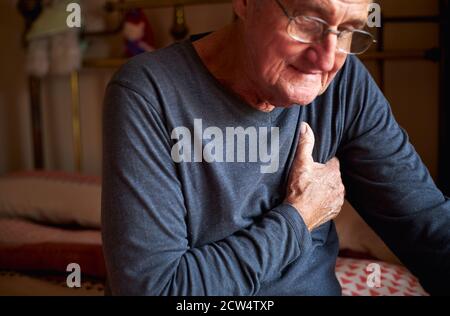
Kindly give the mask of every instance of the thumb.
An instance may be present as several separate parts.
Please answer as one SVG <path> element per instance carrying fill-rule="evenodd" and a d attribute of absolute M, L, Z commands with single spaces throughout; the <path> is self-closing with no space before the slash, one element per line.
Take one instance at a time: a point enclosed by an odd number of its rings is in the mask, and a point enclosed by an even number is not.
<path fill-rule="evenodd" d="M 301 163 L 306 163 L 304 164 L 313 163 L 314 161 L 312 156 L 315 143 L 315 139 L 314 134 L 311 128 L 306 122 L 302 122 L 301 129 L 301 133 L 299 142 L 298 155 L 298 159 L 299 159 Z"/>

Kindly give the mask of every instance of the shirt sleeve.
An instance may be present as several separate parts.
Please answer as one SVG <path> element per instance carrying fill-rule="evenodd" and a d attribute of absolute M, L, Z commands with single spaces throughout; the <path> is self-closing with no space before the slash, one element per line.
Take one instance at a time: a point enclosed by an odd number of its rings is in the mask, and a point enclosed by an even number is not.
<path fill-rule="evenodd" d="M 107 90 L 104 107 L 103 145 L 102 235 L 110 292 L 114 295 L 255 295 L 263 282 L 277 275 L 298 257 L 305 254 L 312 245 L 311 235 L 301 217 L 293 207 L 283 204 L 269 212 L 258 222 L 221 240 L 196 248 L 189 244 L 186 216 L 188 211 L 185 207 L 181 185 L 177 175 L 176 166 L 171 157 L 171 140 L 161 113 L 137 91 L 120 83 L 116 82 L 110 84 Z"/>
<path fill-rule="evenodd" d="M 397 123 L 387 101 L 362 64 L 355 59 L 351 61 L 347 71 L 347 91 L 342 93 L 342 102 L 345 109 L 344 136 L 338 155 L 342 163 L 344 183 L 347 190 L 347 198 L 364 219 L 378 234 L 407 267 L 419 278 L 421 283 L 430 294 L 450 294 L 450 202 L 435 185 L 427 169 L 411 144 L 406 133 Z"/>

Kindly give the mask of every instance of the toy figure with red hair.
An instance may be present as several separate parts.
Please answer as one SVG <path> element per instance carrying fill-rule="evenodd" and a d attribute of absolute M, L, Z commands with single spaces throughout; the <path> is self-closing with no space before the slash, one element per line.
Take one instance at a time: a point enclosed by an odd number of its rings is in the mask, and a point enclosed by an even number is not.
<path fill-rule="evenodd" d="M 151 51 L 155 50 L 154 38 L 152 30 L 149 22 L 143 10 L 139 9 L 134 9 L 126 12 L 123 30 L 123 34 L 125 38 L 125 55 L 128 57 L 132 57 L 142 53 Z"/>

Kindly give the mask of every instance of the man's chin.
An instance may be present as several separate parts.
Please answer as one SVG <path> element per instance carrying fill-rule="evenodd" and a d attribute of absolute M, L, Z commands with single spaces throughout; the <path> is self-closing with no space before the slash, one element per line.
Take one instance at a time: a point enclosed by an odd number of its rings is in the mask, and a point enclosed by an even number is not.
<path fill-rule="evenodd" d="M 291 104 L 293 104 L 305 106 L 310 104 L 322 93 L 321 86 L 320 86 L 316 87 L 313 87 L 309 88 L 303 87 L 294 92 L 296 93 L 291 94 L 289 100 Z"/>
<path fill-rule="evenodd" d="M 277 103 L 276 107 L 283 108 L 288 108 L 296 106 L 307 106 L 311 104 L 316 98 L 315 96 L 314 98 L 306 99 L 290 99 L 289 101 L 281 102 Z"/>
<path fill-rule="evenodd" d="M 315 93 L 306 96 L 296 97 L 298 98 L 293 98 L 292 103 L 293 104 L 303 106 L 307 106 L 311 104 L 319 95 L 319 93 Z"/>
<path fill-rule="evenodd" d="M 305 106 L 309 105 L 318 97 L 318 93 L 314 93 L 316 94 L 310 94 L 306 95 L 304 94 L 297 96 L 286 96 L 283 98 L 278 99 L 278 101 L 272 100 L 276 102 L 269 102 L 272 104 L 276 104 L 276 107 L 282 107 L 287 108 L 300 105 L 301 106 Z"/>
<path fill-rule="evenodd" d="M 306 106 L 311 104 L 321 93 L 321 87 L 308 88 L 303 87 L 296 90 L 298 91 L 281 90 L 278 94 L 279 97 L 276 99 L 272 99 L 270 103 L 272 104 L 276 104 L 276 107 L 281 107 L 288 108 L 294 106 Z"/>

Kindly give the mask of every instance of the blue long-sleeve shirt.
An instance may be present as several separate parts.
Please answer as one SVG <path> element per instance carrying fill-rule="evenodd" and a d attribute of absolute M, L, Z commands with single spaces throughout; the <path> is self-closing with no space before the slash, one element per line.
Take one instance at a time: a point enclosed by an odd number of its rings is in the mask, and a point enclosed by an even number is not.
<path fill-rule="evenodd" d="M 349 57 L 327 91 L 308 106 L 294 106 L 265 113 L 252 108 L 220 84 L 204 66 L 189 40 L 161 50 L 140 55 L 120 69 L 108 86 L 104 106 L 104 145 L 102 211 L 102 231 L 110 294 L 123 295 L 341 295 L 341 289 L 335 275 L 335 264 L 338 251 L 338 240 L 334 223 L 330 221 L 310 233 L 298 212 L 291 206 L 283 203 L 288 176 L 300 135 L 299 127 L 302 121 L 309 123 L 315 133 L 316 143 L 313 156 L 316 162 L 325 163 L 336 156 L 340 159 L 348 200 L 402 261 L 420 280 L 425 289 L 434 294 L 450 293 L 450 203 L 436 187 L 424 165 L 393 116 L 388 103 L 362 64 L 354 57 Z M 247 141 L 241 142 L 227 138 L 227 132 L 240 127 L 248 133 Z M 252 138 L 255 134 L 259 143 L 256 152 Z M 279 149 L 277 158 L 270 148 Z"/>

